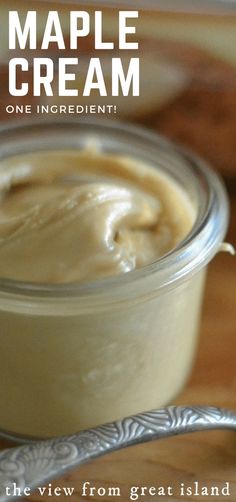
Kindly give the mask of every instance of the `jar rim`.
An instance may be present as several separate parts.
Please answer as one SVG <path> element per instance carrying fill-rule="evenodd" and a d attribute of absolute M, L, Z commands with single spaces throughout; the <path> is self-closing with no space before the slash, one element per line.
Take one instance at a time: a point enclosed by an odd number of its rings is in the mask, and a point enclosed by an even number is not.
<path fill-rule="evenodd" d="M 173 250 L 152 263 L 124 274 L 100 279 L 92 282 L 56 284 L 34 283 L 0 278 L 0 292 L 10 294 L 35 298 L 55 298 L 76 297 L 85 301 L 92 298 L 100 303 L 111 302 L 143 296 L 171 287 L 178 282 L 190 276 L 208 264 L 217 252 L 224 238 L 227 228 L 229 216 L 228 198 L 223 183 L 218 174 L 211 169 L 207 163 L 189 150 L 172 142 L 147 128 L 125 123 L 119 120 L 97 119 L 85 118 L 78 120 L 72 118 L 60 120 L 47 118 L 47 120 L 23 120 L 0 124 L 0 159 L 16 155 L 9 152 L 10 135 L 15 142 L 20 133 L 28 138 L 26 131 L 31 134 L 45 130 L 49 127 L 52 133 L 53 128 L 58 131 L 62 129 L 95 129 L 100 133 L 105 131 L 108 136 L 118 134 L 145 142 L 155 150 L 171 154 L 187 165 L 189 171 L 194 176 L 199 192 L 205 191 L 205 204 L 204 209 L 194 224 L 192 229 L 185 239 Z M 141 295 L 138 286 L 142 284 Z M 49 150 L 46 146 L 44 151 Z"/>

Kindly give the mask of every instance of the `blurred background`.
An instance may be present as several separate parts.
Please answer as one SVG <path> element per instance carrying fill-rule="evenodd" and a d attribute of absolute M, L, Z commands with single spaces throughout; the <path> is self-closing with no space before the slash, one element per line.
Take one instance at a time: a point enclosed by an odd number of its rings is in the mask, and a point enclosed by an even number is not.
<path fill-rule="evenodd" d="M 117 114 L 110 118 L 123 119 L 144 124 L 169 137 L 193 149 L 208 160 L 227 178 L 232 178 L 236 172 L 236 7 L 235 1 L 219 0 L 185 0 L 176 2 L 175 0 L 135 2 L 118 2 L 114 0 L 100 2 L 64 1 L 9 0 L 5 2 L 1 0 L 0 5 L 1 26 L 0 35 L 0 56 L 1 68 L 0 91 L 1 107 L 0 120 L 8 120 L 14 118 L 21 119 L 23 115 L 6 114 L 5 104 L 50 103 L 101 104 L 108 103 L 117 104 Z M 111 57 L 122 57 L 124 61 L 137 56 L 136 51 L 94 51 L 93 22 L 90 35 L 81 40 L 79 50 L 69 51 L 69 10 L 90 10 L 92 21 L 94 10 L 102 8 L 104 15 L 103 20 L 104 40 L 116 40 L 118 35 L 117 20 L 117 9 L 122 8 L 138 8 L 145 5 L 145 10 L 140 8 L 139 20 L 134 20 L 138 30 L 134 37 L 139 40 L 139 56 L 141 60 L 141 86 L 140 97 L 101 98 L 95 89 L 90 97 L 58 98 L 56 78 L 53 97 L 32 98 L 32 90 L 28 96 L 14 98 L 8 95 L 8 62 L 10 57 L 25 57 L 32 61 L 33 57 L 45 56 L 46 51 L 8 51 L 8 10 L 19 10 L 24 23 L 27 10 L 37 10 L 37 37 L 40 46 L 48 10 L 58 10 L 68 48 L 62 55 L 53 44 L 46 52 L 46 57 L 53 58 L 56 70 L 58 57 L 79 57 L 79 66 L 75 68 L 76 84 L 80 88 L 85 77 L 89 58 L 100 56 L 108 88 L 111 77 Z M 28 77 L 32 85 L 32 71 Z"/>

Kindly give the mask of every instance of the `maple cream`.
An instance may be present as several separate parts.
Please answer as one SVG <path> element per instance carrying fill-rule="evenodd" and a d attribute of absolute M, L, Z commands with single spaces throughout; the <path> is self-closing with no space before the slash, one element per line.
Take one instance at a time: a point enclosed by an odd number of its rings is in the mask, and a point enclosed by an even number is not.
<path fill-rule="evenodd" d="M 87 150 L 77 151 L 38 152 L 9 159 L 0 163 L 0 276 L 23 281 L 57 283 L 87 281 L 128 272 L 154 262 L 175 247 L 190 232 L 194 219 L 194 210 L 186 193 L 172 180 L 149 166 L 125 157 Z"/>

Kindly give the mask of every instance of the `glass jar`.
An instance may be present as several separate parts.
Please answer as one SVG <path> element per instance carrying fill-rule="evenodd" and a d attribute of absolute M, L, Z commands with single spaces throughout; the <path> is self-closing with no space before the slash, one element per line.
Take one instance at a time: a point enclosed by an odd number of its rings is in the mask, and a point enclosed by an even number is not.
<path fill-rule="evenodd" d="M 20 123 L 2 127 L 0 134 L 0 159 L 30 152 L 82 148 L 91 140 L 99 143 L 104 151 L 121 154 L 143 161 L 172 177 L 188 194 L 198 214 L 192 231 L 176 249 L 152 264 L 126 274 L 86 284 L 46 285 L 32 284 L 2 279 L 0 283 L 0 339 L 1 353 L 0 378 L 1 428 L 15 434 L 45 436 L 70 433 L 131 414 L 163 406 L 171 402 L 182 387 L 189 373 L 195 351 L 206 268 L 208 263 L 218 251 L 225 235 L 228 219 L 228 206 L 226 194 L 219 178 L 203 161 L 151 132 L 118 122 L 84 120 L 79 122 L 65 121 L 59 122 Z"/>

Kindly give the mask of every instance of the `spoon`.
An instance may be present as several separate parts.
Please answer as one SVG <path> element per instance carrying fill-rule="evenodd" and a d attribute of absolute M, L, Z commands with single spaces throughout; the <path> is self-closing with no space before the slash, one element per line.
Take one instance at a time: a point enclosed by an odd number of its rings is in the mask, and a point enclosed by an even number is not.
<path fill-rule="evenodd" d="M 80 465 L 110 452 L 136 444 L 190 432 L 215 429 L 236 429 L 236 412 L 214 407 L 203 407 L 171 406 L 166 408 L 147 412 L 122 419 L 115 422 L 109 423 L 68 436 L 54 438 L 49 440 L 33 441 L 25 445 L 16 447 L 0 452 L 0 502 L 5 502 L 18 497 L 31 494 L 33 490 L 49 481 L 62 475 Z"/>

